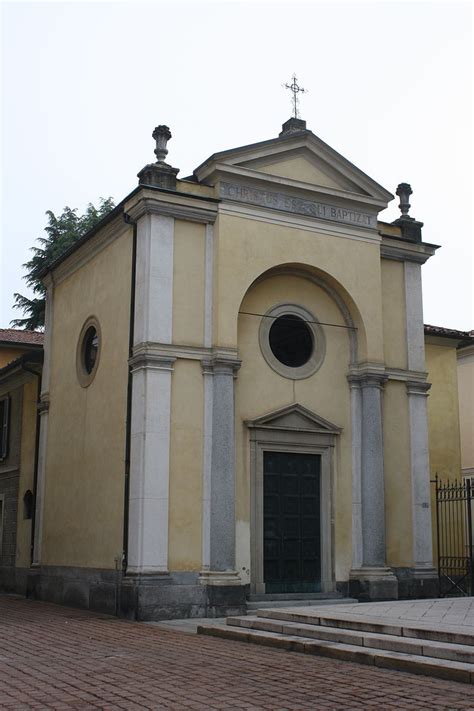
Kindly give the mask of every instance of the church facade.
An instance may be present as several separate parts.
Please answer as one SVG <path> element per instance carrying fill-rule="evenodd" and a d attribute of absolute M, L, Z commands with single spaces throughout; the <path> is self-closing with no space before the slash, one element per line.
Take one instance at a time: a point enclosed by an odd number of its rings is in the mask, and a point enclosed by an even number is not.
<path fill-rule="evenodd" d="M 437 247 L 421 240 L 421 224 L 409 216 L 409 185 L 398 186 L 402 216 L 390 225 L 377 217 L 393 196 L 307 129 L 302 119 L 287 120 L 277 138 L 215 154 L 182 181 L 165 161 L 170 131 L 162 125 L 154 130 L 157 161 L 139 172 L 139 186 L 44 275 L 47 297 L 34 526 L 33 566 L 28 573 L 28 594 L 141 619 L 225 614 L 243 611 L 248 595 L 347 595 L 374 600 L 436 595 L 437 576 L 433 566 L 426 398 L 429 390 L 425 362 L 420 268 Z"/>

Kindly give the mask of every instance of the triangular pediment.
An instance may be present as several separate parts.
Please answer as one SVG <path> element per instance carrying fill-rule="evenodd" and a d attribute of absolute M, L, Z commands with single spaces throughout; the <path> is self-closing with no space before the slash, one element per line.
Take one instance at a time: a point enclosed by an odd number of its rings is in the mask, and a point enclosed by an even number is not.
<path fill-rule="evenodd" d="M 323 433 L 330 434 L 339 434 L 343 429 L 299 404 L 293 404 L 267 414 L 253 420 L 246 421 L 247 427 L 252 428 L 274 429 Z"/>
<path fill-rule="evenodd" d="M 290 190 L 293 194 L 297 191 L 317 192 L 341 199 L 369 204 L 379 209 L 384 208 L 393 197 L 392 194 L 328 145 L 309 130 L 303 130 L 295 132 L 283 133 L 277 138 L 217 153 L 212 156 L 194 171 L 195 178 L 202 183 L 215 184 L 220 180 L 229 182 L 233 174 L 234 179 L 255 186 L 267 182 L 270 189 Z"/>

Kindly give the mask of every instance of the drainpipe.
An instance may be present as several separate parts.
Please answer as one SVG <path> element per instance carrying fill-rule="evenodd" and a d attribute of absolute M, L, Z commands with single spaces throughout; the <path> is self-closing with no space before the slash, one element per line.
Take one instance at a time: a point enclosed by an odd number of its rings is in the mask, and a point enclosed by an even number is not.
<path fill-rule="evenodd" d="M 33 563 L 34 540 L 35 534 L 36 502 L 36 497 L 38 473 L 39 442 L 40 440 L 40 414 L 39 410 L 41 391 L 41 382 L 42 374 L 23 365 L 22 369 L 36 376 L 37 378 L 37 409 L 36 420 L 35 443 L 34 468 L 33 481 L 33 503 L 30 545 L 30 567 Z"/>
<path fill-rule="evenodd" d="M 125 460 L 124 512 L 123 541 L 122 568 L 122 575 L 126 572 L 128 560 L 128 541 L 129 517 L 130 465 L 131 431 L 132 389 L 132 378 L 131 367 L 129 365 L 127 392 L 126 427 Z M 124 221 L 128 224 L 133 226 L 132 260 L 131 281 L 130 316 L 129 339 L 129 359 L 133 354 L 135 313 L 136 258 L 137 250 L 137 224 L 128 214 L 124 213 Z"/>

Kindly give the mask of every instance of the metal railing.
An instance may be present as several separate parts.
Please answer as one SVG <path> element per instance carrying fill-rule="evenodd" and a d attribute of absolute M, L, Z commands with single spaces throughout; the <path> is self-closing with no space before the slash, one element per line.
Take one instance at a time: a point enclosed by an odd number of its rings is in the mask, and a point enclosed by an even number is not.
<path fill-rule="evenodd" d="M 437 532 L 438 566 L 440 585 L 440 597 L 457 596 L 474 596 L 473 555 L 473 510 L 474 488 L 470 478 L 448 482 L 443 482 L 436 474 L 434 481 L 436 496 L 436 522 Z"/>

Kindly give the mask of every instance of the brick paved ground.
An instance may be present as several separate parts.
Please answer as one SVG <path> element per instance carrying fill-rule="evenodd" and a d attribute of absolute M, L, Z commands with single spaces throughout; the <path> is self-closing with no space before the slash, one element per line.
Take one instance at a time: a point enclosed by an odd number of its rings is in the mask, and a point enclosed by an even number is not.
<path fill-rule="evenodd" d="M 474 687 L 327 659 L 286 652 L 230 641 L 197 636 L 44 603 L 26 601 L 14 596 L 0 596 L 0 709 L 166 709 L 371 709 L 474 709 Z"/>

